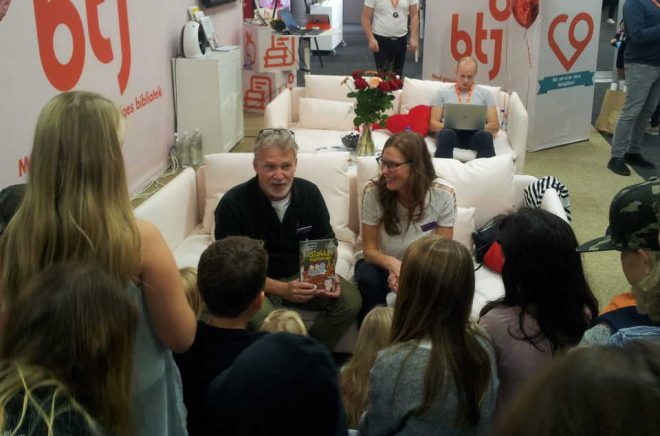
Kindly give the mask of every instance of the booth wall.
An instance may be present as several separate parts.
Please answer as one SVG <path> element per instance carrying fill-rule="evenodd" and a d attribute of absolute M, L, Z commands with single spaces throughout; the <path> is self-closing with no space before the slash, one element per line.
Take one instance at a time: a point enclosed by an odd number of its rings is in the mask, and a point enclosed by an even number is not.
<path fill-rule="evenodd" d="M 89 90 L 104 94 L 115 101 L 126 118 L 124 151 L 130 190 L 135 192 L 167 166 L 169 150 L 173 142 L 174 124 L 174 104 L 170 59 L 180 54 L 180 32 L 187 19 L 187 8 L 192 2 L 188 0 L 143 0 L 139 1 L 111 0 L 92 2 L 81 0 L 14 0 L 0 23 L 0 102 L 0 186 L 26 181 L 34 127 L 40 110 L 46 102 L 58 93 L 69 90 Z M 212 17 L 220 44 L 240 45 L 242 18 L 241 1 L 204 10 Z"/>

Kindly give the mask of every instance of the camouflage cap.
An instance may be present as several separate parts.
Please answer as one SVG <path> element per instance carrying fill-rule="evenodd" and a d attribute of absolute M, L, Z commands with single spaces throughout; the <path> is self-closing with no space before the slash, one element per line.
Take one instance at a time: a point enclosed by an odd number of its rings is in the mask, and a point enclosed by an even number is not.
<path fill-rule="evenodd" d="M 660 182 L 656 177 L 642 183 L 626 187 L 617 193 L 611 203 L 609 215 L 609 226 L 604 237 L 598 238 L 583 244 L 577 248 L 577 252 L 587 252 L 611 250 L 628 250 L 642 249 L 653 251 L 660 251 L 658 236 L 660 226 L 658 213 L 660 208 Z"/>

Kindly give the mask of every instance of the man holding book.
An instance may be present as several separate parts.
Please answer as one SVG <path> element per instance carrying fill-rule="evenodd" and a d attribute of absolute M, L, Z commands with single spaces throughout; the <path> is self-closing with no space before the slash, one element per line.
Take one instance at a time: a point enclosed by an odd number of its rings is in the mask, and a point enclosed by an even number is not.
<path fill-rule="evenodd" d="M 300 241 L 307 240 L 334 239 L 334 233 L 330 224 L 329 212 L 318 187 L 309 181 L 295 177 L 297 158 L 297 146 L 292 132 L 286 129 L 265 129 L 259 132 L 255 143 L 253 164 L 256 174 L 254 178 L 231 189 L 223 196 L 215 212 L 215 239 L 233 235 L 240 235 L 262 240 L 269 255 L 268 274 L 265 291 L 267 296 L 261 309 L 250 321 L 250 328 L 257 329 L 272 310 L 283 305 L 321 312 L 309 333 L 329 348 L 333 348 L 344 332 L 354 321 L 361 305 L 361 297 L 356 287 L 338 275 L 334 288 L 329 291 L 299 280 L 300 261 L 299 257 Z"/>

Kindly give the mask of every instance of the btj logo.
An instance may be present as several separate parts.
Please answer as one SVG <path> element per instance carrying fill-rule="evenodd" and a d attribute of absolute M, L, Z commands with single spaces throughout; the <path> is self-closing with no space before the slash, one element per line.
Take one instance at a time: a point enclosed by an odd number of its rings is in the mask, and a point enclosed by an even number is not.
<path fill-rule="evenodd" d="M 60 91 L 65 91 L 74 87 L 80 78 L 85 64 L 85 33 L 82 19 L 76 8 L 70 0 L 33 0 L 40 57 L 44 71 L 50 83 Z M 110 39 L 101 33 L 99 22 L 98 7 L 106 0 L 85 0 L 88 33 L 91 47 L 97 59 L 104 64 L 110 63 L 116 57 Z M 117 76 L 120 93 L 124 94 L 130 74 L 131 60 L 131 51 L 127 7 L 127 0 L 116 0 L 121 52 L 121 66 Z M 66 62 L 62 64 L 55 55 L 54 40 L 55 30 L 61 25 L 65 26 L 71 34 L 72 40 L 71 58 Z"/>

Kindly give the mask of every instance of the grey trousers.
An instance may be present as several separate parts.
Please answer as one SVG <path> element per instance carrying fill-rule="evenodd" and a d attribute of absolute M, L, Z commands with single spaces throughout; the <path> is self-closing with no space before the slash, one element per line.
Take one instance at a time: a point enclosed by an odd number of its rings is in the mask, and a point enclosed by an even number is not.
<path fill-rule="evenodd" d="M 628 89 L 624 106 L 617 122 L 612 143 L 612 158 L 622 158 L 627 153 L 640 153 L 641 147 L 640 143 L 644 135 L 650 117 L 660 101 L 660 66 L 655 66 L 631 63 L 625 63 L 626 80 Z"/>

